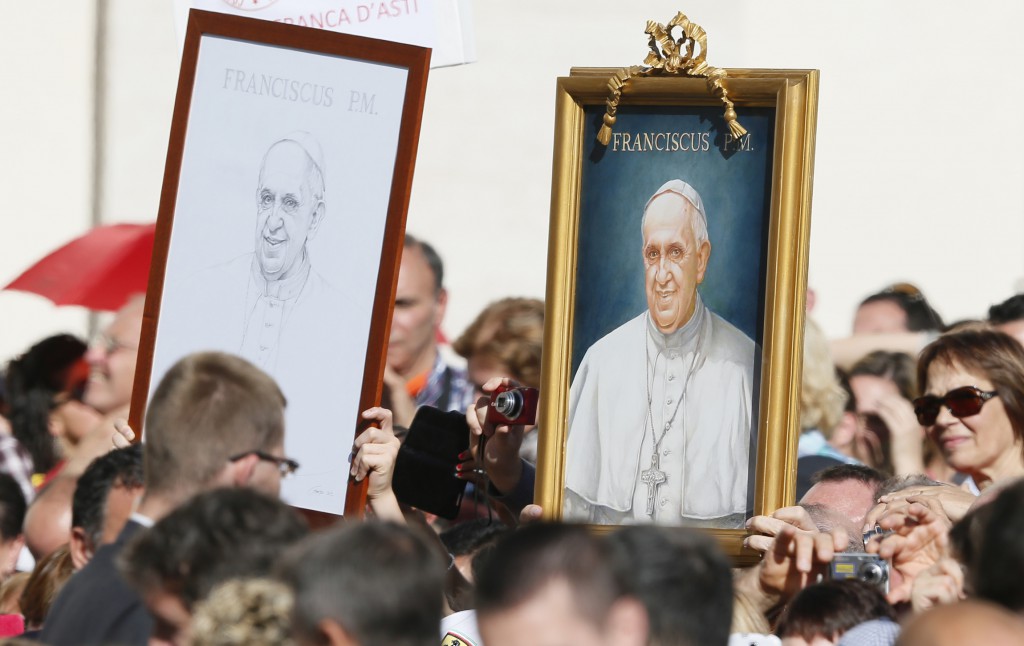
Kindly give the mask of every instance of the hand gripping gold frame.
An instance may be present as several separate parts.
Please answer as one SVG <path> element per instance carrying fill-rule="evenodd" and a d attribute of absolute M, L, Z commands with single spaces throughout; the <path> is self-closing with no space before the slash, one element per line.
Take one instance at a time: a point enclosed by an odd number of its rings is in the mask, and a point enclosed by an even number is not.
<path fill-rule="evenodd" d="M 729 93 L 737 107 L 772 107 L 776 110 L 772 172 L 760 396 L 754 514 L 765 514 L 794 503 L 799 427 L 799 399 L 818 87 L 818 70 L 728 69 Z M 582 169 L 585 147 L 593 144 L 584 140 L 584 107 L 604 104 L 608 94 L 608 80 L 617 69 L 578 68 L 557 81 L 555 137 L 542 386 L 541 430 L 535 497 L 548 518 L 560 518 L 562 509 L 575 295 Z M 631 106 L 697 106 L 720 105 L 720 101 L 709 93 L 704 79 L 680 77 L 633 78 L 621 102 Z M 705 530 L 717 537 L 728 554 L 739 564 L 757 561 L 757 553 L 743 548 L 744 530 Z"/>

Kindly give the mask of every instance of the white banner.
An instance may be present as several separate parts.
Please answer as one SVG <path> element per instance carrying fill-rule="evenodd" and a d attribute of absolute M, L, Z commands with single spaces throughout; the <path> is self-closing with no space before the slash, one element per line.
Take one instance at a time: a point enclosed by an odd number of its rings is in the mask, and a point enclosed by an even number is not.
<path fill-rule="evenodd" d="M 183 47 L 189 9 L 193 8 L 274 21 L 432 48 L 431 68 L 471 63 L 477 59 L 470 10 L 470 0 L 175 0 L 176 26 L 180 51 Z"/>

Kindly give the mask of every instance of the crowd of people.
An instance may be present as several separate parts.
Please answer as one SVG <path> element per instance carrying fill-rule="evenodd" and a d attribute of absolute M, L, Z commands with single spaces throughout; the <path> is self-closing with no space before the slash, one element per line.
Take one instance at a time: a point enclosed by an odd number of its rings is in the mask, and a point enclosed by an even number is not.
<path fill-rule="evenodd" d="M 4 365 L 0 406 L 0 632 L 14 644 L 369 644 L 470 646 L 571 645 L 1024 644 L 1024 316 L 1024 293 L 992 307 L 984 319 L 946 324 L 917 288 L 899 283 L 863 299 L 849 338 L 826 340 L 809 310 L 804 343 L 796 504 L 746 519 L 745 547 L 761 556 L 754 566 L 734 568 L 709 532 L 654 524 L 630 524 L 602 533 L 577 524 L 539 520 L 545 511 L 532 504 L 538 429 L 497 424 L 486 416 L 491 394 L 508 385 L 539 387 L 545 306 L 537 299 L 507 298 L 490 304 L 451 345 L 439 333 L 447 302 L 442 260 L 428 242 L 407 236 L 401 260 L 381 406 L 361 413 L 369 427 L 353 441 L 350 476 L 367 486 L 367 514 L 322 528 L 279 500 L 281 481 L 301 467 L 286 456 L 285 396 L 273 378 L 243 358 L 214 351 L 182 357 L 160 380 L 147 406 L 143 443 L 126 424 L 142 324 L 142 297 L 133 297 L 89 344 L 67 333 L 42 340 Z M 463 411 L 469 439 L 453 477 L 469 482 L 459 515 L 448 520 L 406 505 L 393 486 L 398 457 L 419 409 Z"/>

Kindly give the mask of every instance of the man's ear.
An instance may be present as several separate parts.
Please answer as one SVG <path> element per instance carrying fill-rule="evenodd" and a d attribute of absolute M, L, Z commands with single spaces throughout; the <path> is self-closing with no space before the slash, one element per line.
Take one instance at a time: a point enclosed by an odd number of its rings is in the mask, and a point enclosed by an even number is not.
<path fill-rule="evenodd" d="M 19 556 L 25 544 L 24 534 L 19 534 L 8 542 L 9 548 L 6 557 L 6 562 L 0 564 L 4 576 L 15 571 Z"/>
<path fill-rule="evenodd" d="M 50 435 L 55 438 L 61 438 L 65 433 L 65 426 L 62 420 L 57 417 L 53 411 L 48 415 L 47 422 L 47 430 Z"/>
<path fill-rule="evenodd" d="M 307 234 L 307 240 L 314 238 L 315 235 L 325 215 L 326 209 L 324 201 L 322 199 L 317 202 L 316 208 L 314 208 Z"/>
<path fill-rule="evenodd" d="M 248 485 L 252 478 L 259 460 L 255 454 L 249 454 L 235 461 L 229 462 L 225 470 L 217 480 L 221 485 L 235 487 L 244 487 Z"/>
<path fill-rule="evenodd" d="M 608 611 L 605 628 L 606 634 L 611 638 L 606 641 L 622 646 L 642 646 L 647 645 L 650 631 L 648 615 L 646 609 L 640 601 L 633 597 L 626 596 L 617 600 Z"/>
<path fill-rule="evenodd" d="M 70 537 L 69 548 L 71 558 L 75 572 L 81 569 L 92 559 L 94 551 L 90 541 L 82 527 L 76 526 L 72 528 Z"/>
<path fill-rule="evenodd" d="M 704 279 L 707 266 L 711 252 L 711 244 L 707 239 L 699 245 L 697 252 L 697 269 L 696 280 L 697 284 L 701 284 Z"/>
<path fill-rule="evenodd" d="M 446 289 L 442 287 L 437 296 L 437 303 L 434 322 L 435 330 L 439 328 L 443 320 L 446 309 L 448 293 Z"/>
<path fill-rule="evenodd" d="M 318 624 L 318 628 L 323 636 L 324 635 L 331 646 L 360 646 L 359 642 L 351 636 L 342 626 L 332 619 L 324 618 Z"/>

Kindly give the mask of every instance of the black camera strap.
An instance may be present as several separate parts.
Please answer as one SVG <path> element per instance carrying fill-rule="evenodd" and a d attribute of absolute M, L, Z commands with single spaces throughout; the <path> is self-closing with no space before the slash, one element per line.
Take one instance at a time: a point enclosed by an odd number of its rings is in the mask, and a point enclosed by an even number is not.
<path fill-rule="evenodd" d="M 490 498 L 490 481 L 486 471 L 484 458 L 487 438 L 481 433 L 478 439 L 477 452 L 477 464 L 476 473 L 478 479 L 475 483 L 473 495 L 474 510 L 479 510 L 481 504 L 487 507 L 487 521 L 490 525 L 493 521 L 493 511 Z"/>

